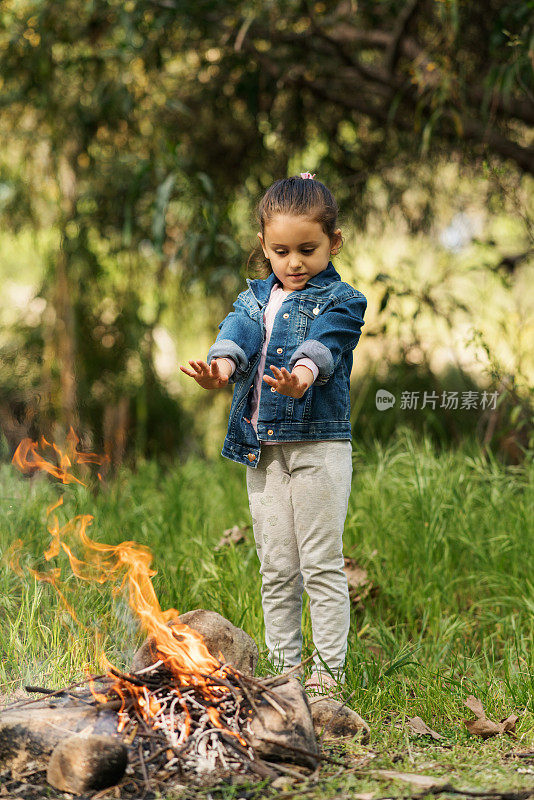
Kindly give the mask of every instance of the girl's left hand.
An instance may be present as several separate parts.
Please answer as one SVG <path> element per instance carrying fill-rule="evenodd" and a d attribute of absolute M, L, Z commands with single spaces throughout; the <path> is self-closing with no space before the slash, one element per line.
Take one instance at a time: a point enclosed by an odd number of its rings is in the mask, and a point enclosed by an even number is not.
<path fill-rule="evenodd" d="M 311 384 L 313 376 L 311 371 L 307 367 L 301 366 L 295 367 L 294 371 L 290 373 L 283 367 L 281 371 L 273 365 L 269 365 L 275 377 L 274 379 L 270 376 L 264 375 L 262 379 L 281 394 L 298 399 L 302 397 Z M 310 375 L 310 380 L 306 381 L 305 375 Z"/>

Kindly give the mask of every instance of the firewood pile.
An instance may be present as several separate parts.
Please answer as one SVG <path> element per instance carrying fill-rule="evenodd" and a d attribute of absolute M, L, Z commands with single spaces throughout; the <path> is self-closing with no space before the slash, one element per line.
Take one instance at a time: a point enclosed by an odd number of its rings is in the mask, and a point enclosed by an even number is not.
<path fill-rule="evenodd" d="M 313 767 L 318 761 L 318 752 L 312 728 L 304 714 L 308 709 L 304 693 L 300 690 L 301 707 L 296 709 L 295 704 L 289 704 L 284 692 L 269 687 L 269 681 L 257 679 L 239 672 L 230 665 L 222 665 L 217 674 L 201 675 L 203 683 L 199 685 L 195 676 L 191 676 L 192 684 L 179 687 L 160 661 L 135 674 L 126 674 L 111 670 L 118 680 L 109 690 L 105 703 L 117 703 L 116 697 L 120 697 L 119 728 L 124 738 L 134 744 L 146 738 L 151 745 L 158 744 L 158 748 L 152 755 L 157 762 L 155 752 L 166 757 L 164 768 L 190 778 L 211 773 L 223 774 L 250 773 L 263 777 L 276 775 L 275 767 L 268 766 L 260 754 L 267 751 L 269 755 L 276 755 L 272 746 L 278 746 L 277 756 Z M 290 719 L 292 727 L 299 720 L 302 732 L 297 731 L 292 738 L 302 740 L 300 746 L 291 743 L 290 731 L 285 728 Z M 267 705 L 272 730 L 261 731 L 261 719 Z M 278 717 L 278 724 L 272 724 L 273 715 Z M 271 742 L 269 734 L 279 737 Z M 302 718 L 296 721 L 295 710 Z M 141 767 L 144 758 L 140 755 Z"/>
<path fill-rule="evenodd" d="M 4 790 L 22 797 L 36 797 L 43 788 L 43 780 L 61 791 L 94 797 L 113 785 L 120 784 L 120 796 L 131 797 L 170 789 L 174 786 L 214 784 L 222 780 L 277 778 L 282 775 L 303 775 L 325 758 L 318 749 L 308 704 L 300 683 L 289 675 L 261 680 L 241 673 L 231 666 L 222 664 L 216 674 L 192 675 L 190 682 L 176 680 L 160 661 L 136 673 L 122 673 L 112 668 L 108 674 L 56 692 L 48 692 L 44 698 L 20 701 L 0 710 L 0 777 Z M 44 693 L 39 687 L 27 687 L 33 691 Z"/>

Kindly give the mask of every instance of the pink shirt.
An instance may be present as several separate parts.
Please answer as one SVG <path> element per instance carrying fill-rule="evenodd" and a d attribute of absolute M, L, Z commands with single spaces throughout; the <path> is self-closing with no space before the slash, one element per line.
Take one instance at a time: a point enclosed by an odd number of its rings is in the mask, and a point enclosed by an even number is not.
<path fill-rule="evenodd" d="M 251 403 L 251 423 L 256 431 L 258 418 L 260 397 L 262 389 L 271 389 L 263 380 L 264 373 L 274 377 L 270 369 L 265 373 L 265 365 L 268 346 L 276 316 L 283 302 L 291 292 L 285 291 L 280 283 L 275 282 L 272 288 L 268 302 L 264 310 L 265 338 L 257 371 L 254 381 Z M 311 370 L 314 382 L 319 372 L 317 365 L 308 357 L 297 360 L 294 366 L 304 366 Z M 235 361 L 229 357 L 225 359 L 232 365 L 232 374 L 236 367 Z M 280 442 L 270 440 L 261 444 L 275 444 Z"/>

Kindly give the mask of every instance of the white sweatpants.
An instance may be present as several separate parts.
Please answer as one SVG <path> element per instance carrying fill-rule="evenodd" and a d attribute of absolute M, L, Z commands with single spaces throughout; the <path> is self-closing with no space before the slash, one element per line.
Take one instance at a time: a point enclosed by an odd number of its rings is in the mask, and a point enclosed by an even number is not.
<path fill-rule="evenodd" d="M 265 623 L 266 643 L 270 657 L 278 668 L 286 669 L 299 663 L 301 659 L 302 633 L 301 628 L 303 587 L 309 596 L 314 645 L 321 657 L 334 674 L 340 674 L 344 666 L 350 620 L 349 596 L 342 549 L 342 537 L 351 487 L 352 471 L 352 447 L 350 439 L 325 441 L 302 441 L 262 446 L 257 468 L 247 468 L 247 487 L 254 534 L 262 574 L 262 603 Z M 325 668 L 317 657 L 315 667 L 319 672 Z"/>

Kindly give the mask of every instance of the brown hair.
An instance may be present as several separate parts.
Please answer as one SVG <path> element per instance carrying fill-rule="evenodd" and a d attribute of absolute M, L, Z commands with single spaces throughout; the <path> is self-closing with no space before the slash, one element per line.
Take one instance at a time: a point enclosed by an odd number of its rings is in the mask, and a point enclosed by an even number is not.
<path fill-rule="evenodd" d="M 258 205 L 256 214 L 263 236 L 265 231 L 265 224 L 276 214 L 282 214 L 305 215 L 320 223 L 325 234 L 332 240 L 336 228 L 338 209 L 335 199 L 329 189 L 322 183 L 314 179 L 297 176 L 276 180 L 267 190 Z M 250 278 L 266 278 L 272 271 L 269 259 L 266 258 L 259 243 L 246 261 Z"/>

